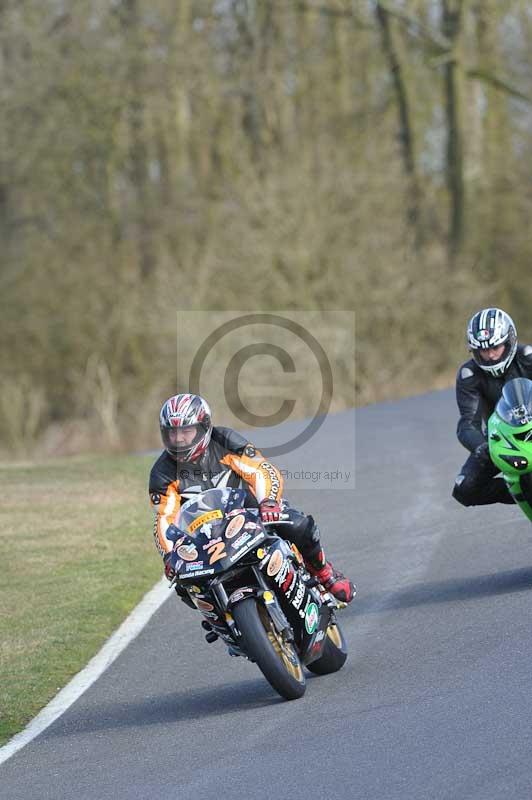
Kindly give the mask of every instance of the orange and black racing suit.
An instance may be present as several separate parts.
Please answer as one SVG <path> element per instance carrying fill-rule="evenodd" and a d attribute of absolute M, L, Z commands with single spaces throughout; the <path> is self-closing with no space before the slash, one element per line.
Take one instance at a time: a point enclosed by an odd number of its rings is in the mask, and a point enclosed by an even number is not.
<path fill-rule="evenodd" d="M 209 445 L 199 461 L 192 463 L 177 462 L 164 450 L 151 469 L 149 484 L 150 501 L 156 513 L 154 529 L 155 543 L 162 556 L 172 551 L 173 543 L 166 535 L 169 527 L 175 525 L 181 504 L 189 497 L 182 495 L 218 487 L 244 488 L 259 503 L 265 499 L 271 499 L 280 503 L 282 498 L 283 480 L 280 471 L 263 457 L 261 453 L 241 435 L 230 428 L 214 427 Z M 287 519 L 275 524 L 276 533 L 296 544 L 306 561 L 312 562 L 321 551 L 319 529 L 312 518 L 291 507 L 283 499 L 283 515 L 287 515 Z"/>

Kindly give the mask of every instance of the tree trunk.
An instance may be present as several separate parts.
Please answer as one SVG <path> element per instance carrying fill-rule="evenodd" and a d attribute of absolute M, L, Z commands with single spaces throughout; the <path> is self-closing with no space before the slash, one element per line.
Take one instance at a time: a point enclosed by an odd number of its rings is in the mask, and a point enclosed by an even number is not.
<path fill-rule="evenodd" d="M 446 166 L 446 175 L 450 204 L 449 227 L 449 253 L 453 259 L 459 254 L 463 246 L 466 228 L 465 214 L 466 210 L 464 172 L 463 117 L 463 64 L 461 58 L 461 41 L 464 0 L 442 0 L 442 31 L 451 44 L 451 50 L 445 67 L 444 82 L 447 135 Z"/>
<path fill-rule="evenodd" d="M 252 161 L 261 174 L 262 138 L 262 114 L 257 85 L 257 69 L 256 58 L 257 54 L 256 27 L 256 18 L 248 0 L 232 0 L 232 11 L 239 36 L 239 41 L 236 54 L 237 68 L 240 73 L 239 89 L 242 102 L 242 116 L 241 120 L 242 128 L 249 142 Z"/>
<path fill-rule="evenodd" d="M 489 268 L 490 277 L 495 276 L 499 255 L 506 249 L 505 240 L 510 238 L 508 233 L 512 226 L 511 216 L 515 201 L 515 193 L 513 183 L 509 177 L 514 174 L 511 163 L 511 139 L 509 133 L 509 122 L 507 108 L 507 97 L 505 93 L 491 85 L 484 83 L 483 88 L 485 103 L 483 134 L 483 182 L 485 190 L 482 198 L 479 198 L 483 223 L 482 238 Z M 486 73 L 496 74 L 500 72 L 500 52 L 497 27 L 500 11 L 495 0 L 483 0 L 477 6 L 476 11 L 478 38 L 479 66 Z"/>
<path fill-rule="evenodd" d="M 134 212 L 134 226 L 136 235 L 141 277 L 146 280 L 152 274 L 155 264 L 148 170 L 148 152 L 145 125 L 145 94 L 142 78 L 144 66 L 144 44 L 142 34 L 142 26 L 139 9 L 139 0 L 124 0 L 123 20 L 128 62 L 128 96 L 127 113 L 129 133 L 129 176 L 134 196 L 135 207 Z"/>
<path fill-rule="evenodd" d="M 396 36 L 394 34 L 388 12 L 378 3 L 376 7 L 376 15 L 380 30 L 383 46 L 391 76 L 396 97 L 399 122 L 399 139 L 404 170 L 408 182 L 407 221 L 415 229 L 417 245 L 421 243 L 420 216 L 421 195 L 416 164 L 416 158 L 415 137 L 409 93 L 407 87 L 407 79 Z"/>

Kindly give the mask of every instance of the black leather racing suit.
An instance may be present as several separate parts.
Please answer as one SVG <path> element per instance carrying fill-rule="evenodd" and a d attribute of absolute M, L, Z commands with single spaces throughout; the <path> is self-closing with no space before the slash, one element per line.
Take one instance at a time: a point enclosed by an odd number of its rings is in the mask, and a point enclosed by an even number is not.
<path fill-rule="evenodd" d="M 510 380 L 520 377 L 532 379 L 532 345 L 518 345 L 515 357 L 502 377 L 495 377 L 480 368 L 473 359 L 463 364 L 459 369 L 456 382 L 456 396 L 460 414 L 457 430 L 458 439 L 471 453 L 456 479 L 452 494 L 455 499 L 466 506 L 489 504 L 497 502 L 514 503 L 503 479 L 496 476 L 499 471 L 487 456 L 480 456 L 475 453 L 476 448 L 486 442 L 486 422 L 494 410 L 501 395 L 504 384 Z"/>
<path fill-rule="evenodd" d="M 256 448 L 237 432 L 228 428 L 214 427 L 208 447 L 199 461 L 191 463 L 177 462 L 164 450 L 151 469 L 149 484 L 150 500 L 156 514 L 154 530 L 155 543 L 162 556 L 171 551 L 174 543 L 165 536 L 169 528 L 174 525 L 182 502 L 188 499 L 186 493 L 199 492 L 216 487 L 244 488 L 258 503 L 267 498 L 280 502 L 289 519 L 275 524 L 276 532 L 296 545 L 307 562 L 312 563 L 321 551 L 319 530 L 312 517 L 294 509 L 282 498 L 283 480 L 280 473 Z"/>

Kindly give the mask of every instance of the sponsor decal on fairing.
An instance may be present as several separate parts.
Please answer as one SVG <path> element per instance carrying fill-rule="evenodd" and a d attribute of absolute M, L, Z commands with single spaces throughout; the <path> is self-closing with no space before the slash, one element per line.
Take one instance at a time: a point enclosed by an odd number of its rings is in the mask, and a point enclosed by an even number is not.
<path fill-rule="evenodd" d="M 308 633 L 311 634 L 316 630 L 318 623 L 318 609 L 315 603 L 311 601 L 308 605 L 305 615 L 305 627 Z"/>
<path fill-rule="evenodd" d="M 229 518 L 235 517 L 236 515 L 245 514 L 245 509 L 241 508 L 239 509 L 234 509 L 226 513 L 226 517 Z"/>
<path fill-rule="evenodd" d="M 285 559 L 282 564 L 274 579 L 274 581 L 277 585 L 282 586 L 285 582 L 290 570 L 291 566 L 289 559 Z"/>
<path fill-rule="evenodd" d="M 231 519 L 227 526 L 225 533 L 227 539 L 232 539 L 239 533 L 243 526 L 245 522 L 245 516 L 241 514 Z"/>
<path fill-rule="evenodd" d="M 244 533 L 235 540 L 231 542 L 231 547 L 236 550 L 243 546 L 251 538 L 252 534 L 248 532 L 249 533 Z"/>
<path fill-rule="evenodd" d="M 263 540 L 264 534 L 261 532 L 250 541 L 245 544 L 243 548 L 242 548 L 233 556 L 229 559 L 231 564 L 237 561 L 241 557 L 243 553 L 249 551 L 254 545 Z"/>
<path fill-rule="evenodd" d="M 298 586 L 298 574 L 294 571 L 292 575 L 292 579 L 290 584 L 288 588 L 284 586 L 282 587 L 288 599 L 291 599 L 292 594 L 294 591 L 297 584 Z"/>
<path fill-rule="evenodd" d="M 293 600 L 292 599 L 292 604 L 295 608 L 299 610 L 303 601 L 305 594 L 305 586 L 303 582 L 300 582 L 299 584 Z"/>
<path fill-rule="evenodd" d="M 277 575 L 283 564 L 283 556 L 279 550 L 275 550 L 271 556 L 267 568 L 267 572 L 268 576 L 273 577 Z"/>
<path fill-rule="evenodd" d="M 185 573 L 179 575 L 180 578 L 183 578 L 194 577 L 194 578 L 202 576 L 210 575 L 214 574 L 214 570 L 212 567 L 211 569 L 197 570 L 194 568 L 195 570 L 192 576 L 190 576 Z M 188 566 L 187 564 L 187 570 L 188 568 L 189 564 Z"/>
<path fill-rule="evenodd" d="M 216 519 L 223 519 L 223 512 L 219 509 L 214 509 L 214 510 L 207 512 L 194 520 L 189 524 L 188 529 L 190 533 L 192 533 L 204 524 L 212 521 Z"/>
<path fill-rule="evenodd" d="M 198 552 L 194 544 L 180 545 L 177 550 L 179 557 L 186 561 L 190 562 L 196 560 L 198 557 Z"/>
<path fill-rule="evenodd" d="M 250 588 L 244 588 L 236 590 L 232 593 L 228 599 L 229 604 L 237 602 L 245 597 L 250 596 L 254 594 L 254 590 Z"/>
<path fill-rule="evenodd" d="M 175 542 L 173 548 L 174 551 L 177 551 L 179 547 L 185 540 L 185 536 L 180 536 Z"/>
<path fill-rule="evenodd" d="M 214 611 L 214 606 L 210 603 L 206 601 L 199 598 L 194 598 L 194 601 L 199 610 L 211 612 L 209 611 Z"/>

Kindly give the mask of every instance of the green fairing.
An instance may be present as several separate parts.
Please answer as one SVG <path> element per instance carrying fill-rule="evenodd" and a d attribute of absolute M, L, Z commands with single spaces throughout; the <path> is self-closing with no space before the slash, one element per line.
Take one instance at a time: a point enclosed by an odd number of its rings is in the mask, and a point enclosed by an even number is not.
<path fill-rule="evenodd" d="M 528 519 L 532 522 L 532 506 L 523 495 L 523 488 L 521 482 L 521 477 L 532 474 L 532 422 L 522 425 L 513 425 L 501 419 L 496 410 L 488 420 L 488 439 L 490 455 L 493 462 L 500 470 L 514 499 Z M 517 468 L 503 458 L 504 455 L 513 459 L 527 459 L 527 466 L 523 468 Z M 521 438 L 530 431 L 531 438 L 528 442 L 516 437 L 516 433 Z M 531 496 L 529 491 L 527 496 Z"/>

